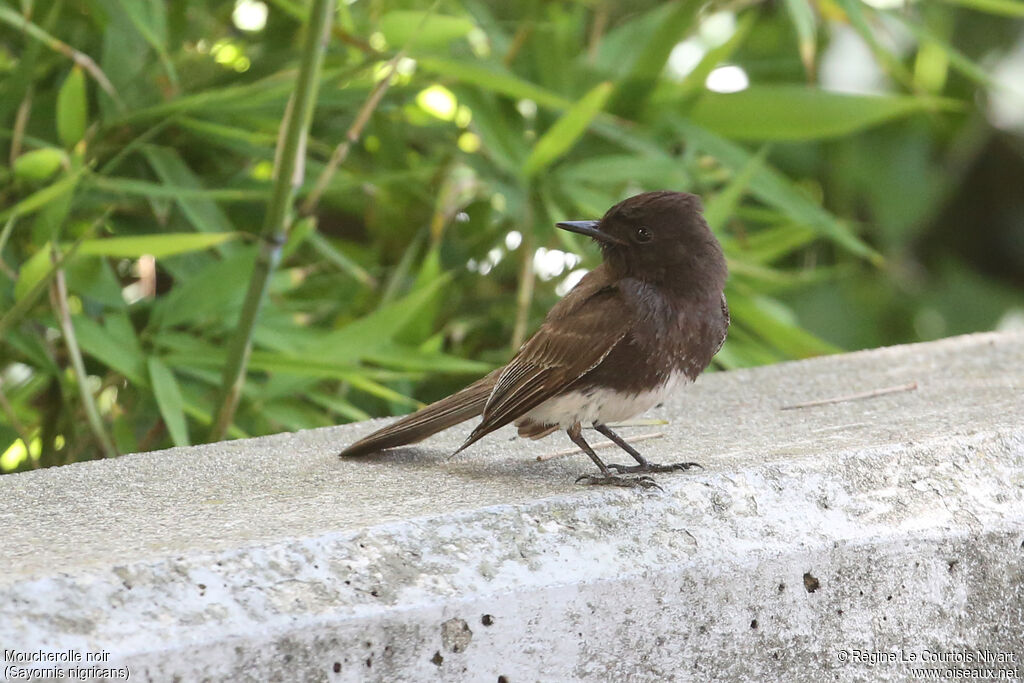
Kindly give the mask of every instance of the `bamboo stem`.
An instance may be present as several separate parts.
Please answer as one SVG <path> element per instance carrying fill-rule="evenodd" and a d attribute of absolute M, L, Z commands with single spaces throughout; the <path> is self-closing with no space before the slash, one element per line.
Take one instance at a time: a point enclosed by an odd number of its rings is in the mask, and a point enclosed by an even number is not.
<path fill-rule="evenodd" d="M 222 439 L 232 423 L 244 383 L 248 359 L 251 351 L 253 330 L 266 294 L 271 276 L 277 266 L 287 234 L 289 215 L 296 190 L 301 181 L 305 152 L 305 144 L 319 84 L 319 78 L 333 14 L 334 0 L 313 0 L 310 12 L 297 82 L 283 121 L 275 162 L 274 186 L 261 232 L 261 244 L 239 320 L 227 348 L 227 363 L 224 369 L 218 411 L 209 435 L 210 442 Z"/>
<path fill-rule="evenodd" d="M 533 265 L 536 245 L 533 229 L 532 220 L 528 220 L 524 230 L 521 248 L 522 259 L 516 303 L 516 312 L 511 343 L 512 353 L 516 352 L 524 342 L 529 321 L 529 314 L 534 292 L 535 276 Z"/>
<path fill-rule="evenodd" d="M 117 457 L 118 453 L 115 446 L 106 432 L 97 406 L 88 385 L 88 377 L 74 331 L 70 315 L 65 277 L 63 269 L 58 267 L 51 291 L 53 303 L 61 328 L 66 348 L 70 359 L 89 426 L 107 458 Z M 53 251 L 52 262 L 57 263 L 56 250 Z"/>

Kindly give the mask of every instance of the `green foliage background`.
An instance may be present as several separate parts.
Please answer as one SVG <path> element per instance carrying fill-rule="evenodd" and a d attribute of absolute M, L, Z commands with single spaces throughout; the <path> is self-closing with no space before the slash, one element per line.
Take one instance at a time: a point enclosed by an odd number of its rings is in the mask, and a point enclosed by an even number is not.
<path fill-rule="evenodd" d="M 558 220 L 599 217 L 614 202 L 643 190 L 667 188 L 698 192 L 730 259 L 734 327 L 717 363 L 725 369 L 990 328 L 1019 314 L 1024 275 L 1022 138 L 993 129 L 985 116 L 991 97 L 1023 97 L 1024 84 L 999 81 L 991 66 L 1021 46 L 1024 4 L 1016 0 L 946 0 L 884 9 L 854 0 L 715 3 L 581 0 L 524 2 L 359 0 L 341 3 L 334 13 L 294 218 L 258 322 L 242 402 L 229 433 L 233 437 L 314 427 L 407 411 L 466 383 L 503 361 L 545 314 L 570 271 L 595 265 L 595 249 L 551 225 Z M 308 7 L 304 0 L 266 0 L 267 21 L 259 30 L 239 29 L 234 0 L 0 0 L 0 315 L 0 472 L 203 441 L 215 412 L 226 341 L 235 325 L 259 246 L 256 237 L 270 195 L 278 130 L 294 85 Z M 882 76 L 883 95 L 840 95 L 819 85 L 820 57 L 841 37 L 857 44 Z M 742 67 L 751 86 L 729 95 L 706 88 L 707 77 L 722 64 Z M 698 48 L 699 62 L 684 74 L 665 66 L 681 41 Z"/>

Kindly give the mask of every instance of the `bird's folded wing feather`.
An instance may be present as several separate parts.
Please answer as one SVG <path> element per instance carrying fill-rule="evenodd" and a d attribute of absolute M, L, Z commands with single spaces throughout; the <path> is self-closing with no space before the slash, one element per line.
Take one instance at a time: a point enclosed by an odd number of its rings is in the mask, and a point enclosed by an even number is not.
<path fill-rule="evenodd" d="M 535 335 L 527 341 L 499 376 L 484 409 L 482 421 L 473 431 L 463 448 L 489 433 L 517 419 L 559 392 L 600 363 L 629 331 L 627 307 L 620 290 L 613 286 L 605 286 L 598 280 L 592 283 L 582 282 L 552 309 L 544 323 Z"/>

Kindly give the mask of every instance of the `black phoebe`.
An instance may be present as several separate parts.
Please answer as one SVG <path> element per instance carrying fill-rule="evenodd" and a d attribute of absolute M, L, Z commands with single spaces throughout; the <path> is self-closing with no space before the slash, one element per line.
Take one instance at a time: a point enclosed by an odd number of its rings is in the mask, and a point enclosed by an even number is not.
<path fill-rule="evenodd" d="M 610 208 L 600 221 L 558 222 L 558 227 L 594 238 L 602 250 L 604 261 L 552 308 L 537 333 L 527 341 L 509 363 L 467 387 L 361 439 L 343 451 L 340 456 L 358 456 L 419 441 L 442 430 L 482 414 L 482 418 L 459 451 L 500 427 L 515 422 L 520 436 L 537 439 L 561 429 L 594 461 L 601 473 L 577 478 L 580 483 L 646 487 L 657 486 L 650 477 L 623 477 L 612 474 L 661 472 L 689 468 L 697 463 L 661 465 L 650 462 L 606 426 L 609 422 L 627 420 L 661 402 L 676 386 L 693 381 L 706 368 L 725 340 L 730 317 L 723 290 L 728 272 L 722 250 L 702 216 L 699 198 L 687 193 L 660 191 L 636 195 Z M 582 437 L 581 426 L 588 423 L 631 455 L 639 464 L 632 466 L 603 463 Z"/>

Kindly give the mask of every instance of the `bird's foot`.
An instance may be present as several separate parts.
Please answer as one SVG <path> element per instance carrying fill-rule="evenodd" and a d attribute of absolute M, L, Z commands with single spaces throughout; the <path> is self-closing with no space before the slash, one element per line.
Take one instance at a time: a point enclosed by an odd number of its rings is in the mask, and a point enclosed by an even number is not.
<path fill-rule="evenodd" d="M 582 475 L 575 480 L 575 483 L 586 485 L 603 485 L 623 487 L 648 489 L 655 488 L 663 490 L 651 477 L 644 476 L 638 477 L 624 477 L 612 475 Z"/>
<path fill-rule="evenodd" d="M 662 464 L 646 462 L 646 463 L 630 466 L 611 463 L 607 465 L 610 469 L 614 469 L 617 473 L 622 474 L 657 473 L 688 470 L 695 467 L 703 468 L 703 466 L 695 462 L 685 462 L 670 464 Z"/>

